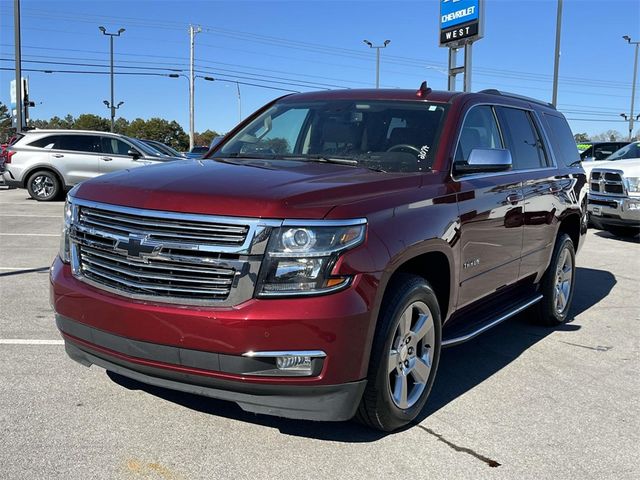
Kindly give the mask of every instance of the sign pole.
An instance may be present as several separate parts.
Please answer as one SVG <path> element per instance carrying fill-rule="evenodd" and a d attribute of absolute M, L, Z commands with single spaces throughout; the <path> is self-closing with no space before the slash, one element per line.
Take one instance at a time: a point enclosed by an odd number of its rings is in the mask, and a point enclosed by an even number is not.
<path fill-rule="evenodd" d="M 472 63 L 472 48 L 473 42 L 467 42 L 464 47 L 464 92 L 471 92 Z"/>
<path fill-rule="evenodd" d="M 456 67 L 456 60 L 457 48 L 451 47 L 453 48 L 449 48 L 449 54 L 448 77 L 448 91 L 455 91 L 456 85 L 456 75 L 454 71 Z"/>

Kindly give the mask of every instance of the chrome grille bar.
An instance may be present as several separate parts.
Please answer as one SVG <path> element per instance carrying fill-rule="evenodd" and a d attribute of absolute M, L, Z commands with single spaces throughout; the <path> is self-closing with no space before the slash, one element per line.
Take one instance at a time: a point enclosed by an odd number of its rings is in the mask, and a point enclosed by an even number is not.
<path fill-rule="evenodd" d="M 70 228 L 72 271 L 77 278 L 97 288 L 138 300 L 189 305 L 233 306 L 251 298 L 271 228 L 280 225 L 282 221 L 250 219 L 147 210 L 103 204 L 77 199 L 71 199 L 78 211 Z"/>

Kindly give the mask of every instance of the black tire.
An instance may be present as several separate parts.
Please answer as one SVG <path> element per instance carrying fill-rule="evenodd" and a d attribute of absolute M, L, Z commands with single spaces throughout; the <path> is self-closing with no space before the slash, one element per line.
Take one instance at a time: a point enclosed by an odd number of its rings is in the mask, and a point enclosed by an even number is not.
<path fill-rule="evenodd" d="M 60 182 L 57 176 L 49 170 L 41 170 L 33 173 L 27 181 L 27 189 L 30 196 L 37 201 L 51 201 L 57 199 L 60 195 L 62 190 Z"/>
<path fill-rule="evenodd" d="M 575 288 L 575 250 L 571 238 L 565 233 L 559 235 L 556 241 L 551 261 L 541 283 L 541 291 L 543 298 L 537 305 L 537 315 L 539 323 L 548 326 L 556 326 L 564 323 L 568 320 L 568 316 Z M 568 288 L 563 288 L 565 284 L 564 281 L 560 283 L 559 276 L 562 267 L 564 279 L 569 272 L 570 274 Z M 565 251 L 571 266 L 565 264 L 566 259 Z M 560 298 L 564 298 L 564 303 L 559 305 Z M 564 264 L 560 266 L 560 261 Z"/>
<path fill-rule="evenodd" d="M 355 418 L 363 424 L 382 431 L 393 431 L 413 421 L 423 409 L 433 385 L 439 361 L 441 346 L 441 316 L 436 296 L 432 288 L 422 277 L 401 273 L 394 278 L 387 291 L 381 307 L 373 343 L 366 387 Z M 403 364 L 407 366 L 405 377 L 405 401 L 409 398 L 408 392 L 412 394 L 413 399 L 411 403 L 405 402 L 408 408 L 400 408 L 394 399 L 391 383 L 399 380 Z M 410 341 L 417 341 L 419 327 L 422 317 L 421 312 L 425 307 L 429 310 L 431 324 L 424 328 L 431 328 L 413 348 Z M 410 311 L 409 333 L 415 335 L 413 339 L 407 338 L 406 345 L 398 335 L 401 331 L 400 322 L 404 313 Z M 409 368 L 408 362 L 413 361 L 418 372 L 417 363 L 422 360 L 421 376 L 428 379 L 423 382 L 417 382 L 418 377 Z M 424 370 L 426 362 L 427 357 L 430 361 L 430 370 Z M 390 365 L 395 365 L 395 360 L 400 360 L 397 367 L 390 370 Z M 428 346 L 426 340 L 433 344 Z"/>
<path fill-rule="evenodd" d="M 615 226 L 608 225 L 603 228 L 610 233 L 618 237 L 624 237 L 622 238 L 630 237 L 634 237 L 640 233 L 640 227 Z"/>

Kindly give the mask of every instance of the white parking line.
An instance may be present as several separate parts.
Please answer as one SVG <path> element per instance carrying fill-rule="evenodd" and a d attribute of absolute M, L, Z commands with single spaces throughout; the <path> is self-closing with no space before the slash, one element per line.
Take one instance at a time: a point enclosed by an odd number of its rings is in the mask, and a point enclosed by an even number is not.
<path fill-rule="evenodd" d="M 29 339 L 0 339 L 0 344 L 9 345 L 64 345 L 64 340 L 51 340 Z"/>
<path fill-rule="evenodd" d="M 16 217 L 20 218 L 20 217 L 41 218 L 61 218 L 61 216 L 59 215 L 39 215 L 19 214 L 0 214 L 0 217 Z"/>
<path fill-rule="evenodd" d="M 0 233 L 0 236 L 33 236 L 54 237 L 58 237 L 61 235 L 59 234 L 49 234 L 29 233 Z"/>
<path fill-rule="evenodd" d="M 37 266 L 35 267 L 0 267 L 0 270 L 13 271 L 33 270 L 43 269 L 44 268 L 49 268 L 47 267 Z"/>

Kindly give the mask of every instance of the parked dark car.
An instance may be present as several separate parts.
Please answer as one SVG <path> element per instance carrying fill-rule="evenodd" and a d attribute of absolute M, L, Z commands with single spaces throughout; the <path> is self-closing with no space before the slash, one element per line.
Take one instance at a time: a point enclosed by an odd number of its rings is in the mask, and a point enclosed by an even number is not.
<path fill-rule="evenodd" d="M 194 146 L 187 154 L 186 152 L 186 157 L 189 158 L 201 158 L 209 151 L 209 147 L 203 146 Z"/>
<path fill-rule="evenodd" d="M 186 158 L 186 155 L 179 152 L 168 145 L 158 141 L 146 139 L 141 139 L 141 141 L 154 148 L 160 152 L 168 156 L 178 158 Z"/>
<path fill-rule="evenodd" d="M 580 157 L 582 161 L 599 161 L 604 160 L 613 153 L 627 145 L 630 142 L 590 142 L 590 146 L 580 153 Z"/>
<path fill-rule="evenodd" d="M 575 257 L 586 232 L 586 180 L 571 131 L 563 115 L 549 104 L 493 90 L 476 93 L 436 92 L 422 85 L 419 90 L 355 90 L 312 92 L 285 96 L 265 106 L 238 126 L 200 162 L 174 162 L 100 177 L 81 183 L 68 197 L 60 252 L 50 271 L 51 297 L 68 355 L 84 365 L 96 365 L 141 382 L 236 402 L 245 411 L 293 418 L 338 421 L 354 417 L 374 428 L 390 431 L 412 422 L 422 411 L 433 385 L 442 348 L 462 343 L 524 310 L 534 308 L 542 325 L 554 326 L 567 322 L 575 285 Z"/>

